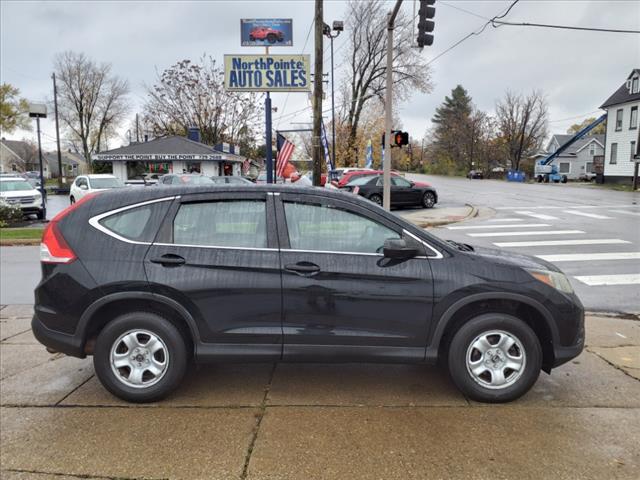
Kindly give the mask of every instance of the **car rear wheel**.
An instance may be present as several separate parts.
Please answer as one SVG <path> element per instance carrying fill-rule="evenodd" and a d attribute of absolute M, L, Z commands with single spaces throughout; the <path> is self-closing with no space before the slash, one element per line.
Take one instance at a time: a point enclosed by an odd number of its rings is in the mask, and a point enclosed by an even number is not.
<path fill-rule="evenodd" d="M 374 194 L 369 197 L 369 200 L 375 203 L 380 206 L 384 205 L 383 204 L 383 201 L 382 196 L 381 196 L 378 194 Z"/>
<path fill-rule="evenodd" d="M 467 396 L 476 401 L 492 403 L 500 403 L 514 400 L 525 394 L 535 383 L 539 375 L 542 362 L 542 353 L 540 344 L 535 334 L 527 324 L 514 316 L 498 313 L 492 313 L 478 316 L 465 323 L 454 335 L 449 347 L 448 356 L 449 373 L 456 386 Z"/>
<path fill-rule="evenodd" d="M 76 201 L 74 197 L 72 195 L 70 198 L 70 203 L 72 206 L 75 202 Z"/>
<path fill-rule="evenodd" d="M 435 204 L 435 195 L 431 192 L 425 192 L 422 198 L 422 206 L 426 208 L 432 208 Z"/>
<path fill-rule="evenodd" d="M 160 400 L 177 388 L 184 376 L 187 367 L 188 353 L 183 336 L 173 324 L 161 316 L 147 312 L 132 312 L 120 316 L 106 325 L 97 338 L 93 360 L 96 373 L 103 386 L 114 395 L 126 401 L 140 403 Z"/>

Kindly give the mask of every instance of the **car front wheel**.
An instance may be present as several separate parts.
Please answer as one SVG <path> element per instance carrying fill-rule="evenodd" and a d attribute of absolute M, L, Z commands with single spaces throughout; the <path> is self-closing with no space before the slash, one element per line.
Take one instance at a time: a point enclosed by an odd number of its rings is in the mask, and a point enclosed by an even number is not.
<path fill-rule="evenodd" d="M 70 203 L 72 206 L 75 202 L 75 199 L 72 195 L 70 198 Z"/>
<path fill-rule="evenodd" d="M 454 335 L 449 347 L 448 357 L 449 373 L 456 386 L 467 396 L 476 401 L 492 403 L 500 403 L 514 400 L 525 394 L 535 383 L 539 375 L 542 362 L 542 351 L 537 336 L 527 324 L 514 316 L 498 313 L 491 313 L 478 316 L 465 323 Z"/>
<path fill-rule="evenodd" d="M 426 208 L 432 208 L 435 204 L 435 195 L 431 192 L 425 192 L 422 198 L 422 206 Z"/>
<path fill-rule="evenodd" d="M 369 200 L 375 203 L 380 206 L 384 205 L 383 204 L 383 201 L 382 196 L 381 196 L 377 194 L 374 194 L 369 197 Z"/>
<path fill-rule="evenodd" d="M 183 336 L 173 324 L 161 316 L 147 312 L 132 312 L 120 316 L 106 325 L 97 338 L 93 360 L 96 373 L 103 386 L 114 395 L 126 401 L 140 403 L 160 400 L 177 388 L 184 376 L 187 367 L 188 353 Z"/>

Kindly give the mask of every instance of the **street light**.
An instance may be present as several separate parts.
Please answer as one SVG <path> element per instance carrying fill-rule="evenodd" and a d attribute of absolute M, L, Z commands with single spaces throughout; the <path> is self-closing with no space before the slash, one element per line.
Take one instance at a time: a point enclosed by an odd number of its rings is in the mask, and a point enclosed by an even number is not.
<path fill-rule="evenodd" d="M 40 189 L 42 197 L 43 215 L 43 219 L 46 219 L 46 195 L 43 168 L 43 163 L 41 143 L 40 118 L 47 118 L 47 109 L 46 104 L 29 104 L 29 117 L 36 118 L 39 156 L 40 182 Z"/>
<path fill-rule="evenodd" d="M 342 21 L 334 21 L 331 28 L 328 24 L 324 24 L 323 29 L 323 34 L 331 40 L 331 73 L 332 117 L 332 160 L 333 168 L 336 168 L 336 155 L 335 140 L 336 136 L 335 131 L 335 106 L 334 83 L 334 55 L 333 40 L 338 37 L 340 33 L 345 29 Z M 332 29 L 336 33 L 332 35 Z"/>

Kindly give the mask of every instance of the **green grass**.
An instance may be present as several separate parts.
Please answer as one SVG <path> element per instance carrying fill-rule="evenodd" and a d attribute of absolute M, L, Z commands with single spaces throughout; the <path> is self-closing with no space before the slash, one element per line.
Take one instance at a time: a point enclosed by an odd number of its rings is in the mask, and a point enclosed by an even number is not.
<path fill-rule="evenodd" d="M 28 227 L 24 228 L 0 228 L 0 240 L 38 240 L 42 238 L 43 228 L 31 228 Z"/>

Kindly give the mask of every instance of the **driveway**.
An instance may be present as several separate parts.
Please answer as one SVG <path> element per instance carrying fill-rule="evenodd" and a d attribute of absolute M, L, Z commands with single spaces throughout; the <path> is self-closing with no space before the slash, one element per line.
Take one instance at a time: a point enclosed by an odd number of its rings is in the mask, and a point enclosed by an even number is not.
<path fill-rule="evenodd" d="M 1 475 L 3 479 L 113 478 L 256 479 L 302 479 L 549 478 L 638 479 L 640 470 L 640 322 L 610 317 L 587 317 L 587 349 L 581 356 L 549 375 L 543 374 L 531 392 L 519 401 L 505 405 L 478 404 L 463 397 L 438 368 L 412 365 L 240 364 L 203 366 L 193 370 L 179 391 L 163 402 L 150 405 L 128 405 L 109 395 L 96 380 L 91 361 L 49 354 L 34 340 L 29 329 L 30 306 L 8 305 L 0 309 Z"/>

